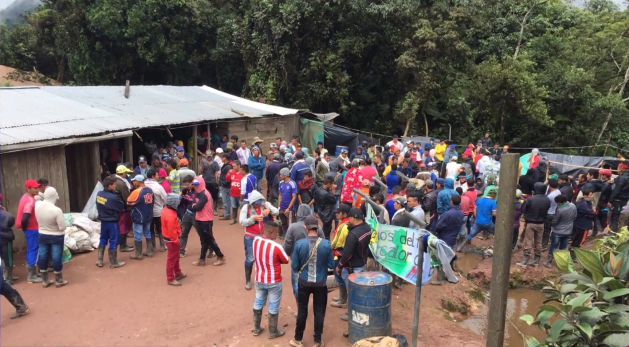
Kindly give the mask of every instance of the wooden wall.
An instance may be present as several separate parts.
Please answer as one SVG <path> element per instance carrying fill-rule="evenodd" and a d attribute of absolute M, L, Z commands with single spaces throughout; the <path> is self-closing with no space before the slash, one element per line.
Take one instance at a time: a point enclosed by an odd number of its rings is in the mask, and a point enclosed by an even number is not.
<path fill-rule="evenodd" d="M 25 192 L 24 184 L 27 179 L 34 179 L 45 178 L 49 180 L 51 186 L 57 189 L 60 199 L 57 204 L 64 212 L 69 212 L 70 208 L 70 202 L 68 192 L 68 182 L 66 174 L 66 160 L 65 151 L 62 146 L 57 146 L 16 152 L 1 154 L 1 181 L 4 207 L 15 216 L 20 199 Z M 25 250 L 25 242 L 23 232 L 15 227 L 14 230 L 16 238 L 14 244 L 14 249 L 19 250 Z"/>
<path fill-rule="evenodd" d="M 83 143 L 65 146 L 65 155 L 68 181 L 69 209 L 67 212 L 81 212 L 90 197 L 95 185 L 100 179 L 100 172 L 99 163 L 100 163 L 98 142 Z"/>
<path fill-rule="evenodd" d="M 251 145 L 254 137 L 258 137 L 264 141 L 263 145 L 264 155 L 268 149 L 271 142 L 275 142 L 276 137 L 280 137 L 288 142 L 293 135 L 299 135 L 299 115 L 292 115 L 290 116 L 254 118 L 255 119 L 224 122 L 219 122 L 217 130 L 219 134 L 237 135 L 240 140 L 246 140 L 249 146 Z"/>

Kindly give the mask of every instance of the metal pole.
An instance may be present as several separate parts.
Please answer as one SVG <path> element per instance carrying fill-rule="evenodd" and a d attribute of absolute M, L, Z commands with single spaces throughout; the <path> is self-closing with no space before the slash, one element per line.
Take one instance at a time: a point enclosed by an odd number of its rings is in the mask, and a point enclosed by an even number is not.
<path fill-rule="evenodd" d="M 426 225 L 425 221 L 420 219 L 408 212 L 409 211 L 404 210 L 403 212 L 402 210 L 402 214 L 408 218 L 415 223 L 421 226 L 421 227 L 425 227 Z"/>
<path fill-rule="evenodd" d="M 452 127 L 451 129 L 451 124 L 448 124 L 449 128 L 449 135 L 448 139 L 451 140 L 451 131 Z"/>
<path fill-rule="evenodd" d="M 418 240 L 418 262 L 416 274 L 417 276 L 416 281 L 415 296 L 415 300 L 413 317 L 412 340 L 412 347 L 418 347 L 418 331 L 420 316 L 420 309 L 421 293 L 423 269 L 423 247 L 423 238 L 421 235 Z"/>
<path fill-rule="evenodd" d="M 371 205 L 373 209 L 377 211 L 379 214 L 379 218 L 378 222 L 382 224 L 386 224 L 384 220 L 384 213 L 383 215 L 384 208 L 371 199 L 368 195 L 359 190 L 355 188 L 354 187 L 353 192 L 361 196 L 365 201 Z"/>
<path fill-rule="evenodd" d="M 373 177 L 374 182 L 375 182 L 383 188 L 388 190 L 388 186 L 384 183 L 376 176 Z"/>
<path fill-rule="evenodd" d="M 501 156 L 500 185 L 498 199 L 502 202 L 498 206 L 496 220 L 493 263 L 492 268 L 492 276 L 490 288 L 490 301 L 488 313 L 488 323 L 486 347 L 502 347 L 504 343 L 504 333 L 506 317 L 506 312 L 511 254 L 511 250 L 513 238 L 513 229 L 515 194 L 517 188 L 516 179 L 518 175 L 519 154 L 505 154 Z"/>
<path fill-rule="evenodd" d="M 396 174 L 401 178 L 406 181 L 409 181 L 410 179 L 409 177 L 399 171 L 396 171 Z"/>

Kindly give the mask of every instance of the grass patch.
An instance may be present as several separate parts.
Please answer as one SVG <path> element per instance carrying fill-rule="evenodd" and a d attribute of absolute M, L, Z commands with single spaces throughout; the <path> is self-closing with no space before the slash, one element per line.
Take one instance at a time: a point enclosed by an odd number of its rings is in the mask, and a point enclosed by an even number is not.
<path fill-rule="evenodd" d="M 467 293 L 472 299 L 480 302 L 483 303 L 485 302 L 485 295 L 484 291 L 480 288 L 475 288 L 468 291 L 467 292 Z"/>
<path fill-rule="evenodd" d="M 469 313 L 469 308 L 467 304 L 463 303 L 458 303 L 453 301 L 449 299 L 442 299 L 441 304 L 442 308 L 447 311 L 452 312 L 456 312 L 460 313 L 464 315 L 468 315 Z"/>

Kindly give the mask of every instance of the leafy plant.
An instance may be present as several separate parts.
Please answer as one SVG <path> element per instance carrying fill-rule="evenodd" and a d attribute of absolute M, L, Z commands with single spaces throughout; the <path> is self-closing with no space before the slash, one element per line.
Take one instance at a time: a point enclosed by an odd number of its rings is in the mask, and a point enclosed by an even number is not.
<path fill-rule="evenodd" d="M 576 248 L 574 252 L 582 269 L 581 273 L 577 272 L 568 251 L 555 252 L 554 257 L 559 269 L 569 272 L 541 290 L 547 294 L 547 299 L 539 309 L 536 316 L 525 315 L 519 318 L 531 325 L 535 325 L 546 331 L 549 336 L 541 342 L 531 337 L 525 338 L 528 347 L 545 346 L 629 346 L 629 286 L 627 282 L 629 274 L 629 249 L 627 241 L 628 230 L 625 228 L 618 233 L 597 244 L 595 252 Z"/>

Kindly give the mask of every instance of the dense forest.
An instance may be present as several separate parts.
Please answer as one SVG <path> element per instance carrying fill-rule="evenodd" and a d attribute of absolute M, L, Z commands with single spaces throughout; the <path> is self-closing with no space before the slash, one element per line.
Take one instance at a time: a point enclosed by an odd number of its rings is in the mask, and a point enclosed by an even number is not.
<path fill-rule="evenodd" d="M 209 85 L 220 90 L 264 102 L 321 112 L 340 112 L 339 123 L 350 127 L 384 134 L 399 133 L 446 136 L 451 125 L 453 138 L 458 144 L 474 140 L 487 130 L 496 141 L 518 147 L 577 147 L 607 144 L 629 150 L 629 13 L 608 0 L 590 0 L 582 8 L 557 0 L 351 0 L 44 0 L 41 6 L 26 15 L 24 23 L 1 28 L 2 64 L 29 71 L 34 69 L 65 84 L 88 85 L 122 85 L 127 78 L 132 84 Z M 604 146 L 573 150 L 577 154 L 603 153 Z"/>

